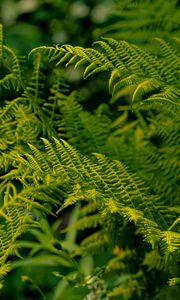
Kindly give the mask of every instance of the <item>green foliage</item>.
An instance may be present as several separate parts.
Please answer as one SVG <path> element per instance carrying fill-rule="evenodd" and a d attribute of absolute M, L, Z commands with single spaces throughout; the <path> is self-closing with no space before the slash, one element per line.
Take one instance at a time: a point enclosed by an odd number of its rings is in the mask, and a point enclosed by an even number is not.
<path fill-rule="evenodd" d="M 128 90 L 133 103 L 143 106 L 155 102 L 155 105 L 167 103 L 175 110 L 177 110 L 179 106 L 178 100 L 179 94 L 179 83 L 177 77 L 180 62 L 178 54 L 175 48 L 161 39 L 156 39 L 160 44 L 162 50 L 159 57 L 152 55 L 138 47 L 130 44 L 124 41 L 117 41 L 109 38 L 104 41 L 96 42 L 100 49 L 94 49 L 78 47 L 74 47 L 69 45 L 59 48 L 59 52 L 62 52 L 62 57 L 58 63 L 68 61 L 67 65 L 72 63 L 75 64 L 75 68 L 81 65 L 86 65 L 83 75 L 86 78 L 96 73 L 103 72 L 110 72 L 109 87 L 113 96 L 112 101 L 117 100 L 122 94 L 122 89 L 125 89 L 124 93 L 128 93 L 126 87 L 129 87 Z M 47 53 L 51 52 L 52 58 L 56 59 L 57 47 L 54 49 L 54 53 L 52 53 L 52 48 L 42 47 L 43 48 L 34 49 L 33 52 Z M 150 93 L 149 97 L 145 96 Z M 178 38 L 174 40 L 178 42 Z M 146 100 L 145 104 L 143 100 Z"/>
<path fill-rule="evenodd" d="M 67 45 L 35 48 L 30 52 L 28 65 L 25 58 L 19 58 L 13 50 L 4 44 L 1 25 L 0 44 L 0 57 L 1 71 L 0 84 L 2 99 L 0 110 L 0 160 L 1 164 L 0 201 L 0 283 L 21 271 L 21 279 L 35 294 L 37 299 L 103 299 L 178 299 L 179 274 L 178 270 L 180 242 L 179 223 L 179 126 L 179 102 L 180 90 L 178 77 L 180 61 L 178 50 L 179 39 L 174 37 L 165 41 L 161 36 L 154 41 L 159 45 L 155 52 L 129 42 L 106 38 L 94 43 L 94 48 Z M 72 91 L 64 79 L 64 71 L 60 68 L 64 64 L 81 68 L 84 78 L 89 80 L 98 73 L 105 73 L 112 96 L 108 104 L 102 99 L 99 106 L 89 107 L 80 92 Z M 47 278 L 37 278 L 35 267 L 42 267 Z M 19 293 L 23 294 L 23 288 L 19 286 Z M 136 2 L 128 1 L 129 5 Z M 46 279 L 49 285 L 47 290 Z M 143 5 L 148 5 L 146 0 Z"/>
<path fill-rule="evenodd" d="M 47 44 L 51 45 L 55 43 L 77 43 L 83 45 L 89 43 L 93 40 L 93 32 L 95 28 L 105 22 L 108 18 L 109 11 L 114 0 L 95 0 L 91 1 L 85 0 L 77 1 L 79 0 L 43 0 L 45 1 L 37 0 L 30 1 L 8 0 L 1 0 L 0 5 L 0 10 L 1 22 L 3 23 L 7 41 L 9 46 L 14 48 L 22 54 L 26 54 L 34 47 Z"/>
<path fill-rule="evenodd" d="M 118 1 L 115 0 L 111 12 L 109 19 L 106 25 L 100 29 L 96 29 L 95 35 L 103 35 L 113 37 L 119 40 L 127 40 L 136 44 L 140 44 L 148 48 L 150 47 L 152 50 L 152 45 L 150 45 L 150 39 L 157 37 L 162 37 L 160 38 L 167 39 L 172 35 L 176 36 L 179 35 L 180 25 L 179 21 L 180 17 L 179 6 L 179 1 L 175 0 L 171 1 L 171 0 L 162 1 L 164 0 L 126 0 Z"/>

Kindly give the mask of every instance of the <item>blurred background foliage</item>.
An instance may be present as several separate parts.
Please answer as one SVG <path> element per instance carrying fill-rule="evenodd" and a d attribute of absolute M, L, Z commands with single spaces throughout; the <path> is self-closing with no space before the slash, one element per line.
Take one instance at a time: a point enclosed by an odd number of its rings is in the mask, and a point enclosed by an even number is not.
<path fill-rule="evenodd" d="M 106 23 L 112 4 L 112 0 L 65 0 L 23 0 L 19 1 L 13 0 L 2 0 L 0 5 L 1 15 L 1 21 L 4 25 L 5 32 L 9 32 L 6 37 L 8 45 L 18 50 L 22 54 L 29 52 L 34 47 L 42 45 L 51 45 L 56 43 L 61 44 L 68 43 L 86 46 L 92 43 L 94 30 L 101 27 L 102 23 Z"/>

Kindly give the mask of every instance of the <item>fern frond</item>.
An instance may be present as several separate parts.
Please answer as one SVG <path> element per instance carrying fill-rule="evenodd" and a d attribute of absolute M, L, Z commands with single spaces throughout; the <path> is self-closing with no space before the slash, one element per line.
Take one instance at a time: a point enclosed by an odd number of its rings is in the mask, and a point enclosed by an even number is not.
<path fill-rule="evenodd" d="M 44 74 L 42 73 L 40 69 L 41 63 L 41 57 L 40 53 L 37 53 L 35 57 L 33 63 L 34 61 L 34 68 L 31 81 L 30 82 L 28 86 L 27 85 L 25 92 L 25 96 L 26 94 L 28 99 L 29 95 L 33 96 L 33 103 L 34 105 L 37 104 L 38 100 L 40 97 L 39 92 L 40 94 L 40 87 L 42 91 L 43 86 L 43 82 L 42 82 L 44 78 Z"/>
<path fill-rule="evenodd" d="M 173 245 L 173 238 L 168 240 L 165 238 L 163 229 L 167 230 L 166 217 L 159 211 L 156 206 L 159 200 L 154 197 L 148 195 L 147 188 L 143 186 L 142 182 L 134 175 L 128 172 L 127 168 L 122 165 L 119 161 L 110 161 L 102 155 L 96 153 L 96 158 L 95 162 L 82 155 L 64 141 L 61 142 L 55 139 L 55 142 L 51 144 L 50 142 L 44 139 L 47 151 L 46 154 L 47 161 L 51 162 L 56 160 L 53 170 L 50 175 L 50 182 L 57 182 L 56 176 L 59 176 L 59 172 L 69 177 L 69 182 L 67 190 L 68 195 L 67 199 L 61 209 L 73 204 L 80 200 L 88 200 L 93 201 L 93 196 L 97 200 L 102 203 L 97 210 L 101 210 L 103 217 L 109 218 L 115 214 L 120 214 L 125 220 L 134 222 L 138 228 L 138 232 L 142 234 L 145 240 L 154 247 L 158 244 L 164 243 L 165 251 L 170 253 L 172 248 L 178 247 L 178 240 Z M 34 179 L 36 184 L 46 178 L 46 172 L 42 171 L 40 166 L 41 158 L 39 161 L 39 151 L 38 156 L 34 150 L 35 156 L 37 156 L 39 167 L 36 166 L 36 158 L 32 155 L 27 155 L 27 159 L 22 158 L 21 163 L 28 166 L 32 171 Z M 91 227 L 94 223 L 90 223 L 90 219 L 98 221 L 96 216 L 91 216 L 85 217 L 87 225 Z M 92 186 L 98 192 L 92 193 Z M 84 220 L 78 221 L 81 227 Z M 59 182 L 61 185 L 64 181 Z"/>
<path fill-rule="evenodd" d="M 46 57 L 51 63 L 54 60 L 59 59 L 61 55 L 61 53 L 59 51 L 59 47 L 58 45 L 55 47 L 49 47 L 43 46 L 32 49 L 30 53 L 29 52 L 29 57 L 30 59 L 31 55 L 33 56 L 37 54 L 38 53 L 43 54 L 45 58 Z"/>
<path fill-rule="evenodd" d="M 81 250 L 82 254 L 93 253 L 98 253 L 100 250 L 105 251 L 105 250 L 108 246 L 111 241 L 109 236 L 106 231 L 105 231 L 102 229 L 88 236 L 83 239 L 80 245 L 81 246 Z M 79 251 L 78 249 L 77 253 L 78 255 L 78 251 Z M 76 252 L 75 253 L 76 255 Z"/>
<path fill-rule="evenodd" d="M 143 265 L 148 266 L 149 270 L 153 269 L 154 268 L 158 270 L 161 270 L 165 268 L 166 264 L 166 262 L 163 256 L 162 256 L 156 251 L 154 250 L 146 254 L 145 259 L 144 257 Z"/>
<path fill-rule="evenodd" d="M 4 276 L 6 276 L 9 271 L 10 273 L 11 267 L 9 263 L 4 264 L 4 262 L 2 266 L 0 266 L 0 290 L 2 288 L 2 284 Z"/>
<path fill-rule="evenodd" d="M 115 0 L 113 9 L 109 17 L 108 24 L 94 32 L 99 36 L 110 36 L 116 39 L 120 40 L 125 39 L 131 42 L 145 46 L 148 48 L 149 46 L 149 39 L 156 37 L 166 38 L 173 34 L 178 36 L 180 31 L 179 20 L 179 14 L 178 5 L 177 1 L 172 1 L 168 0 L 164 3 L 165 2 L 161 0 L 151 1 L 151 2 L 147 0 L 143 1 L 136 1 L 132 0 L 128 1 L 124 0 L 120 2 Z M 171 10 L 171 16 L 169 19 L 168 14 Z M 151 44 L 151 48 L 153 47 Z"/>
<path fill-rule="evenodd" d="M 180 285 L 180 278 L 171 278 L 168 280 L 168 284 L 171 286 Z"/>
<path fill-rule="evenodd" d="M 10 269 L 10 266 L 8 262 L 6 263 L 8 257 L 14 255 L 18 255 L 18 248 L 16 243 L 16 239 L 25 231 L 32 226 L 37 226 L 36 222 L 34 221 L 33 221 L 32 217 L 28 211 L 28 206 L 25 213 L 25 207 L 17 203 L 12 203 L 7 206 L 8 207 L 1 208 L 0 213 L 1 222 L 0 229 L 0 264 L 2 269 L 5 273 L 1 275 L 5 275 Z"/>
<path fill-rule="evenodd" d="M 97 228 L 98 226 L 103 224 L 103 217 L 99 214 L 92 214 L 94 215 L 86 216 L 82 218 L 76 222 L 69 226 L 68 226 L 67 230 L 77 229 L 78 230 L 83 230 L 87 228 Z"/>
<path fill-rule="evenodd" d="M 106 38 L 104 41 L 96 42 L 95 45 L 101 48 L 97 50 L 88 48 L 76 47 L 66 45 L 60 48 L 59 51 L 64 57 L 57 63 L 60 63 L 65 60 L 74 64 L 74 57 L 76 57 L 75 61 L 81 62 L 82 60 L 87 63 L 84 72 L 84 78 L 88 77 L 98 72 L 105 71 L 109 73 L 110 75 L 109 85 L 112 90 L 113 97 L 116 97 L 120 89 L 127 86 L 133 87 L 131 98 L 139 103 L 143 100 L 143 104 L 154 99 L 157 103 L 162 101 L 164 97 L 164 103 L 171 102 L 178 108 L 179 104 L 179 90 L 177 77 L 177 73 L 173 66 L 172 61 L 174 58 L 173 54 L 165 55 L 162 63 L 162 59 L 132 44 L 130 44 L 124 41 L 117 41 L 111 38 Z M 165 47 L 169 49 L 170 46 L 172 48 L 171 53 L 176 53 L 173 47 L 164 41 L 161 41 L 161 45 L 163 42 L 163 53 Z"/>
<path fill-rule="evenodd" d="M 162 233 L 162 241 L 161 248 L 163 252 L 165 251 L 166 253 L 166 249 L 167 249 L 169 253 L 174 253 L 175 251 L 179 251 L 180 245 L 180 233 L 171 231 L 166 231 Z"/>
<path fill-rule="evenodd" d="M 1 59 L 0 63 L 7 69 L 0 81 L 0 88 L 10 89 L 12 88 L 18 91 L 23 88 L 22 71 L 21 65 L 20 64 L 20 60 L 16 55 L 14 51 L 8 47 L 2 44 L 1 45 Z M 11 66 L 10 68 L 9 64 L 8 59 L 10 59 L 12 65 Z M 7 65 L 4 64 L 7 63 Z M 3 52 L 3 56 L 2 54 Z"/>
<path fill-rule="evenodd" d="M 91 153 L 95 151 L 100 152 L 106 153 L 109 151 L 105 145 L 106 140 L 107 140 L 110 133 L 109 126 L 108 126 L 110 121 L 107 116 L 101 115 L 99 116 L 88 113 L 90 112 L 83 111 L 83 106 L 78 103 L 77 97 L 76 93 L 72 93 L 64 99 L 59 99 L 59 96 L 57 94 L 58 103 L 60 111 L 62 117 L 62 121 L 57 126 L 57 130 L 67 138 L 69 142 L 82 152 L 86 154 L 87 153 Z"/>

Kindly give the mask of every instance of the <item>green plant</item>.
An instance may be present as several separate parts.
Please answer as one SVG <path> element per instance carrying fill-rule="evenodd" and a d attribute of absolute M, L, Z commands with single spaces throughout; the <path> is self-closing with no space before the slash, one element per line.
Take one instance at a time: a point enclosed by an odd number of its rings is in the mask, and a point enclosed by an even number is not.
<path fill-rule="evenodd" d="M 97 36 L 101 35 L 114 38 L 118 40 L 125 40 L 147 48 L 154 51 L 152 43 L 149 41 L 156 37 L 160 37 L 164 39 L 167 39 L 173 35 L 178 37 L 180 28 L 179 18 L 180 16 L 179 9 L 179 1 L 175 0 L 176 1 L 166 0 L 166 3 L 162 0 L 143 0 L 145 1 L 126 0 L 118 1 L 114 0 L 112 8 L 107 22 L 102 27 L 95 30 L 94 35 Z"/>
<path fill-rule="evenodd" d="M 69 0 L 65 1 L 61 0 L 34 0 L 30 2 L 26 1 L 22 2 L 18 0 L 1 0 L 0 5 L 0 12 L 1 22 L 3 22 L 5 34 L 7 31 L 6 39 L 9 46 L 19 51 L 22 55 L 27 54 L 33 48 L 45 44 L 50 45 L 54 43 L 64 43 L 66 42 L 76 44 L 85 45 L 90 44 L 93 38 L 93 28 L 102 23 L 107 19 L 107 14 L 111 6 L 112 0 L 95 0 L 91 1 L 85 0 Z"/>
<path fill-rule="evenodd" d="M 0 111 L 1 186 L 0 275 L 2 279 L 13 268 L 29 265 L 51 266 L 53 274 L 60 280 L 54 288 L 53 298 L 51 293 L 47 293 L 48 299 L 60 299 L 67 297 L 74 299 L 178 299 L 178 268 L 180 239 L 179 228 L 179 135 L 179 83 L 177 77 L 179 72 L 178 37 L 168 42 L 161 39 L 155 40 L 161 45 L 157 56 L 125 41 L 118 41 L 108 38 L 95 43 L 97 49 L 69 46 L 41 47 L 33 49 L 28 57 L 34 61 L 32 71 L 23 69 L 23 63 L 9 47 L 3 45 L 3 39 L 1 33 L 1 58 L 2 72 L 0 81 L 2 94 L 5 94 Z M 71 90 L 64 81 L 63 72 L 59 66 L 65 62 L 77 66 L 85 65 L 84 75 L 85 79 L 100 72 L 105 72 L 109 78 L 109 86 L 112 97 L 109 104 L 102 103 L 93 111 L 86 111 L 85 104 L 78 93 Z M 64 210 L 69 215 L 66 227 L 60 225 Z M 14 96 L 12 100 L 6 101 L 8 89 Z M 24 256 L 24 261 L 14 259 L 15 255 Z M 36 289 L 41 297 L 46 297 L 39 287 Z M 24 280 L 35 286 L 31 279 L 23 276 Z M 27 249 L 27 254 L 22 252 L 22 248 Z M 59 220 L 54 222 L 57 213 Z"/>

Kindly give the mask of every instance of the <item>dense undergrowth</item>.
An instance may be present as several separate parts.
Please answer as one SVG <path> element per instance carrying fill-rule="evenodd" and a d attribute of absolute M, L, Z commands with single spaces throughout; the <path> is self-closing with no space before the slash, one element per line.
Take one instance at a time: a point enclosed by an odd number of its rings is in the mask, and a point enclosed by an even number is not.
<path fill-rule="evenodd" d="M 122 5 L 116 4 L 116 17 L 110 18 L 111 25 L 104 26 L 105 37 L 95 42 L 91 48 L 70 45 L 58 46 L 43 46 L 32 49 L 27 58 L 20 57 L 4 42 L 2 25 L 0 34 L 1 94 L 0 119 L 0 161 L 1 165 L 0 190 L 0 276 L 2 288 L 2 297 L 8 297 L 12 299 L 80 299 L 84 300 L 135 299 L 178 299 L 180 278 L 178 269 L 180 240 L 179 225 L 179 154 L 180 128 L 179 115 L 180 103 L 179 68 L 180 64 L 178 35 L 179 31 L 177 1 L 169 1 L 160 15 L 155 15 L 152 26 L 151 14 L 162 1 L 122 1 Z M 67 75 L 65 67 L 79 69 L 87 84 L 86 88 L 75 90 L 66 82 Z M 168 23 L 164 35 L 160 18 L 165 16 L 170 8 L 176 17 Z M 102 97 L 96 101 L 92 96 L 90 88 L 95 84 L 96 90 L 102 91 Z M 141 10 L 147 13 L 149 7 L 149 19 L 143 14 L 142 19 L 136 22 L 137 11 Z M 133 21 L 133 42 L 129 33 Z M 13 295 L 9 289 L 10 285 L 16 287 Z M 109 31 L 112 37 L 106 37 Z"/>

